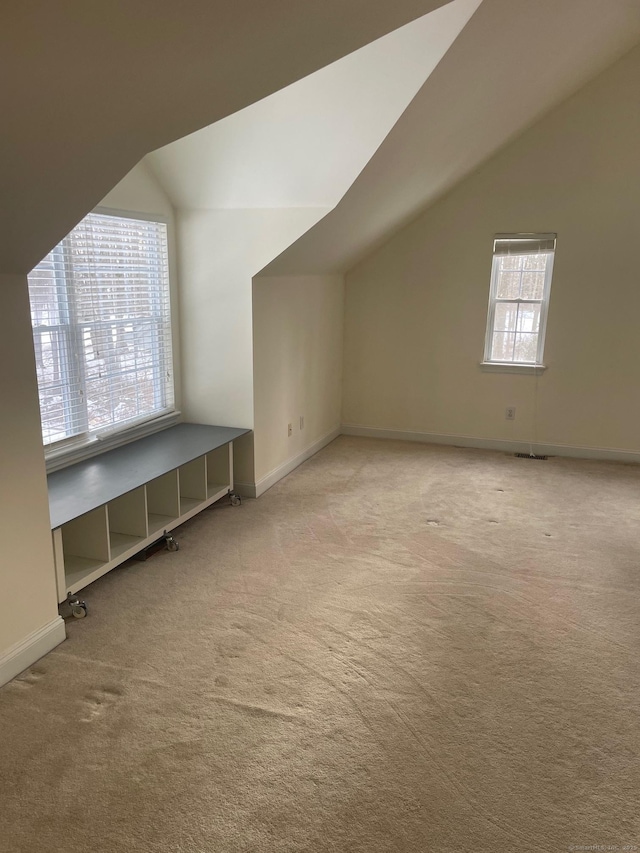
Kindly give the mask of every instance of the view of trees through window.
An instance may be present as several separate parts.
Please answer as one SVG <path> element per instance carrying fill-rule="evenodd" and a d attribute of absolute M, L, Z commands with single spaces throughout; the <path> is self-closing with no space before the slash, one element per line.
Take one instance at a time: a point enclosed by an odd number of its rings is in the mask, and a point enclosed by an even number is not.
<path fill-rule="evenodd" d="M 44 444 L 121 426 L 172 407 L 170 316 L 166 229 L 165 224 L 95 213 L 86 217 L 28 276 Z"/>
<path fill-rule="evenodd" d="M 485 361 L 507 363 L 536 364 L 541 358 L 541 333 L 543 329 L 544 314 L 549 291 L 553 252 L 554 239 L 537 239 L 532 236 L 527 239 L 515 237 L 513 241 L 502 239 L 498 241 L 499 247 L 493 258 L 491 293 Z M 531 250 L 527 251 L 528 243 Z"/>
<path fill-rule="evenodd" d="M 536 360 L 541 304 L 544 292 L 545 272 L 547 255 L 503 255 L 498 257 L 497 286 L 495 315 L 491 355 L 492 359 L 500 361 L 535 362 Z M 517 302 L 513 299 L 526 300 Z"/>

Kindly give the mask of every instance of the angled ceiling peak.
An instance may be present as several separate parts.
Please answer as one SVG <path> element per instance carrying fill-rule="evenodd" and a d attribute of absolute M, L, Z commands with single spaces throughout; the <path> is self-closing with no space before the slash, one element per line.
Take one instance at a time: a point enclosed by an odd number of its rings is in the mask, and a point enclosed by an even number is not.
<path fill-rule="evenodd" d="M 248 107 L 149 155 L 146 160 L 176 207 L 188 209 L 253 209 L 315 207 L 326 211 L 340 200 L 477 8 L 481 0 L 454 0 Z"/>

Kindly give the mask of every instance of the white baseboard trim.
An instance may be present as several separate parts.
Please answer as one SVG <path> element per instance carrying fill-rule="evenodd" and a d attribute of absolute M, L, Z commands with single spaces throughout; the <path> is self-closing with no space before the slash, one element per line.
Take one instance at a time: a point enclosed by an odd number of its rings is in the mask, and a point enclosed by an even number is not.
<path fill-rule="evenodd" d="M 338 437 L 341 433 L 341 427 L 336 427 L 299 453 L 283 463 L 254 484 L 236 484 L 235 489 L 244 495 L 247 488 L 247 496 L 258 498 L 279 481 L 290 473 L 296 468 Z M 253 494 L 248 493 L 253 489 Z"/>
<path fill-rule="evenodd" d="M 389 429 L 380 429 L 345 423 L 342 427 L 342 434 L 356 436 L 390 439 L 485 449 L 516 453 L 529 453 L 532 448 L 534 454 L 542 455 L 591 459 L 607 461 L 640 462 L 640 451 L 632 451 L 606 448 L 577 446 L 536 442 L 532 444 L 526 441 L 495 439 L 488 439 L 470 436 L 446 434 L 437 434 Z"/>
<path fill-rule="evenodd" d="M 22 672 L 66 639 L 66 633 L 63 619 L 58 615 L 54 620 L 31 634 L 0 655 L 0 687 Z"/>
<path fill-rule="evenodd" d="M 234 482 L 234 491 L 239 494 L 244 498 L 256 498 L 256 485 L 251 483 L 242 483 Z"/>

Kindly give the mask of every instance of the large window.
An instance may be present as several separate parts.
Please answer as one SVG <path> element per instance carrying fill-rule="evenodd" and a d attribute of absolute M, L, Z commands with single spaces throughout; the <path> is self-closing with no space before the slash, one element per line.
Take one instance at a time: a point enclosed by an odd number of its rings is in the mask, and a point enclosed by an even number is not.
<path fill-rule="evenodd" d="M 50 446 L 58 442 L 82 444 L 101 434 L 125 429 L 143 420 L 154 418 L 173 409 L 173 394 L 170 311 L 166 224 L 97 212 L 87 216 L 28 276 L 44 445 Z"/>
<path fill-rule="evenodd" d="M 485 363 L 532 365 L 542 365 L 545 330 L 556 238 L 556 234 L 515 234 L 495 236 L 490 296 L 484 359 Z"/>

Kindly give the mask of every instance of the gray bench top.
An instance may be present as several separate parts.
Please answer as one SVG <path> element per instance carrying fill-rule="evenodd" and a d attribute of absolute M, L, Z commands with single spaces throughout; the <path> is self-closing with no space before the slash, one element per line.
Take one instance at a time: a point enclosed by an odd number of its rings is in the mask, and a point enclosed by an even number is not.
<path fill-rule="evenodd" d="M 51 528 L 54 529 L 202 455 L 225 445 L 247 433 L 248 429 L 182 423 L 153 434 L 48 475 L 48 481 Z"/>

